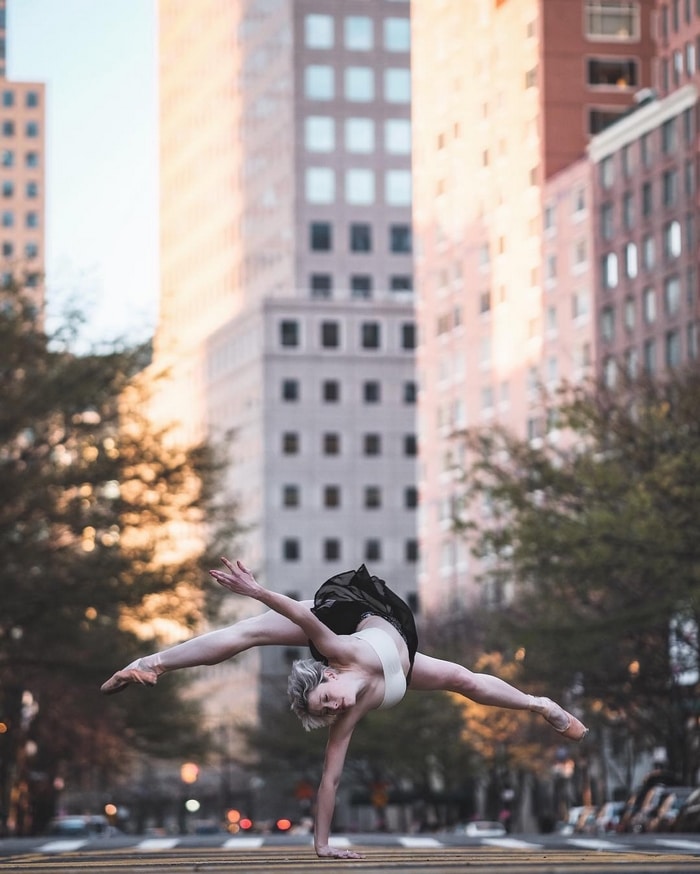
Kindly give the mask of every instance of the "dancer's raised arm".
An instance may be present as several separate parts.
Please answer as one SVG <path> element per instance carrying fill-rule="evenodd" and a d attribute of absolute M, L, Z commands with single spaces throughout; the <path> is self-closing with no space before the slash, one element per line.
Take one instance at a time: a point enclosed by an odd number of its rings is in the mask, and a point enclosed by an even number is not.
<path fill-rule="evenodd" d="M 353 663 L 356 648 L 354 641 L 346 635 L 342 636 L 336 634 L 320 621 L 306 606 L 284 595 L 270 590 L 258 583 L 253 574 L 241 561 L 232 562 L 222 556 L 222 561 L 228 571 L 210 570 L 210 575 L 225 588 L 234 593 L 253 598 L 277 613 L 289 619 L 302 629 L 308 638 L 325 657 L 344 664 Z"/>

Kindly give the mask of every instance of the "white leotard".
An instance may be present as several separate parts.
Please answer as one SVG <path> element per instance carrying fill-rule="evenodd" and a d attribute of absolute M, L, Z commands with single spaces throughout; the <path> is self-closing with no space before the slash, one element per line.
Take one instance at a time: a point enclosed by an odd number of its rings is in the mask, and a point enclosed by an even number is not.
<path fill-rule="evenodd" d="M 390 636 L 380 628 L 370 627 L 353 633 L 353 637 L 358 638 L 369 644 L 376 653 L 381 662 L 384 675 L 385 687 L 384 697 L 379 709 L 386 708 L 396 705 L 404 697 L 407 688 L 406 679 L 396 645 Z"/>

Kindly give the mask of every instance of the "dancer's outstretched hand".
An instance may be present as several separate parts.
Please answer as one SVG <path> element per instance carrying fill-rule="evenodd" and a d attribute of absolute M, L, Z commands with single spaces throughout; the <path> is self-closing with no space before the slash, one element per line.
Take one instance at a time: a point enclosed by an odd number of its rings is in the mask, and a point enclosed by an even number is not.
<path fill-rule="evenodd" d="M 256 581 L 251 571 L 239 560 L 234 564 L 224 557 L 221 558 L 228 571 L 223 571 L 216 569 L 209 571 L 210 575 L 225 588 L 234 593 L 254 598 L 259 596 L 263 589 Z"/>

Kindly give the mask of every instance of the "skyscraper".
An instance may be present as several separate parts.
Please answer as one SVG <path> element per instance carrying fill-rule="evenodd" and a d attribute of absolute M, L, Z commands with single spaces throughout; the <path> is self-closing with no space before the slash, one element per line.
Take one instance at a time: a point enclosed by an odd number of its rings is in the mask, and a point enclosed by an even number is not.
<path fill-rule="evenodd" d="M 417 557 L 416 525 L 415 334 L 412 288 L 410 69 L 409 3 L 400 0 L 336 3 L 326 0 L 252 0 L 242 3 L 160 1 L 161 213 L 162 286 L 154 362 L 171 373 L 157 400 L 162 418 L 180 420 L 186 439 L 207 435 L 226 442 L 231 456 L 225 487 L 239 502 L 242 521 L 250 527 L 238 549 L 266 585 L 306 599 L 327 576 L 364 562 L 409 599 L 415 592 Z M 254 708 L 250 679 L 259 671 L 255 657 L 248 656 L 239 678 L 240 699 L 226 706 Z M 295 652 L 270 654 L 261 667 L 275 689 Z M 236 667 L 231 665 L 225 680 L 230 691 Z"/>

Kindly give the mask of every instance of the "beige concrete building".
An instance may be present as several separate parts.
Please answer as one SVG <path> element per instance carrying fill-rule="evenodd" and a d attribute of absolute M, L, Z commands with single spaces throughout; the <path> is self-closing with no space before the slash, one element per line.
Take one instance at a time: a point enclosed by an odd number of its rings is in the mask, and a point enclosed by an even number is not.
<path fill-rule="evenodd" d="M 398 0 L 332 2 L 328 0 L 252 0 L 246 3 L 160 1 L 161 245 L 162 284 L 154 366 L 170 373 L 157 399 L 160 417 L 177 421 L 186 440 L 208 435 L 227 444 L 231 460 L 225 487 L 239 501 L 242 522 L 250 527 L 238 550 L 267 586 L 307 599 L 327 576 L 364 562 L 406 597 L 415 599 L 417 570 L 416 407 L 411 210 L 410 43 L 409 3 Z M 255 716 L 258 693 L 278 688 L 294 652 L 273 651 L 260 663 L 254 654 L 203 674 L 213 720 Z M 233 613 L 252 606 L 232 599 Z M 256 685 L 260 672 L 271 685 Z"/>

